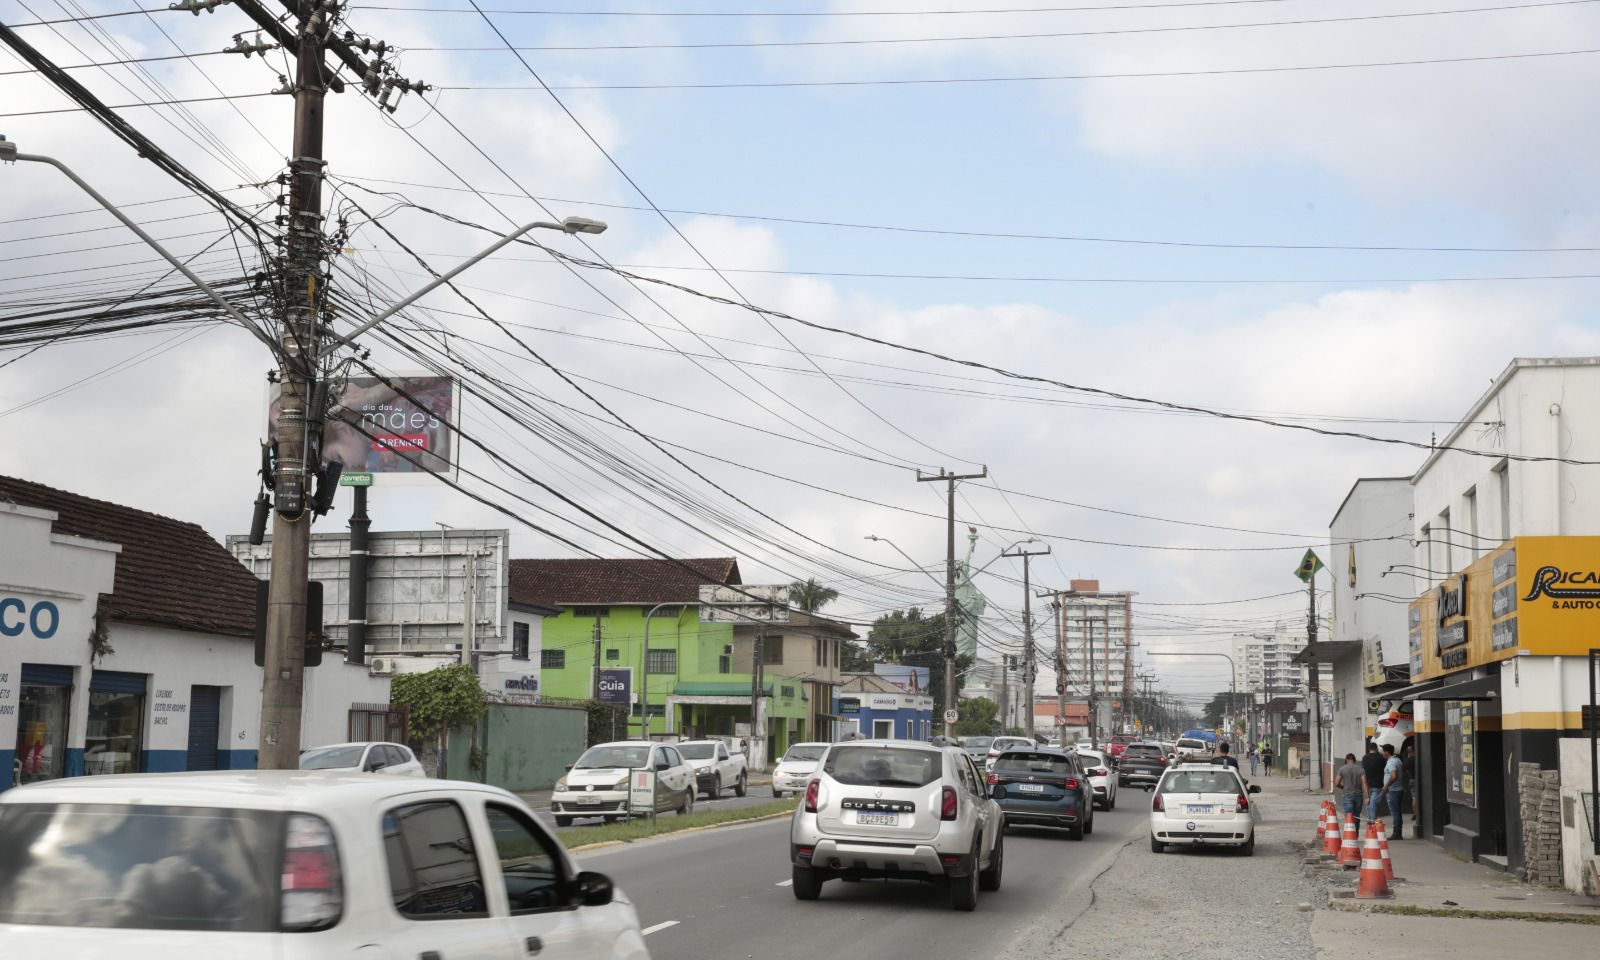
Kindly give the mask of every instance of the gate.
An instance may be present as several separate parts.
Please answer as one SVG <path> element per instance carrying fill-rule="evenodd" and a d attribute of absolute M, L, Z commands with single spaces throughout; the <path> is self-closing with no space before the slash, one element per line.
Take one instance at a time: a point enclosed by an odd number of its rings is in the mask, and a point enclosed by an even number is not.
<path fill-rule="evenodd" d="M 190 771 L 205 770 L 216 770 L 218 766 L 219 721 L 221 688 L 217 686 L 193 685 L 191 689 L 189 712 L 189 727 L 185 769 Z"/>
<path fill-rule="evenodd" d="M 348 713 L 348 739 L 353 742 L 380 741 L 408 744 L 408 708 L 403 705 L 372 703 L 352 703 Z"/>

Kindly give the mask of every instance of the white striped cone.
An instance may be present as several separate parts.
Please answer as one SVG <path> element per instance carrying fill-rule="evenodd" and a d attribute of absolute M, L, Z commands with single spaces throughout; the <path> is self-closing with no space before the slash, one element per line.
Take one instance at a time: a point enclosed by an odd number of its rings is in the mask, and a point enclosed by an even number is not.
<path fill-rule="evenodd" d="M 1362 847 L 1358 887 L 1355 895 L 1356 899 L 1387 899 L 1393 896 L 1388 886 L 1377 831 L 1370 824 Z"/>

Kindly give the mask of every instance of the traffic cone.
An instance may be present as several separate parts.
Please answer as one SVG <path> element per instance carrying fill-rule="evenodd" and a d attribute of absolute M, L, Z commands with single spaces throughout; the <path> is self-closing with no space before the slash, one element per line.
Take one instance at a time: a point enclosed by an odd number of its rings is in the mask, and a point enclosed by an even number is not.
<path fill-rule="evenodd" d="M 1344 821 L 1338 858 L 1340 864 L 1347 869 L 1357 869 L 1360 865 L 1362 856 L 1360 843 L 1358 839 L 1358 832 L 1353 815 L 1348 813 Z"/>
<path fill-rule="evenodd" d="M 1336 814 L 1331 809 L 1326 819 L 1323 840 L 1324 853 L 1330 856 L 1337 856 L 1341 848 L 1341 836 Z"/>
<path fill-rule="evenodd" d="M 1314 845 L 1319 846 L 1323 845 L 1324 839 L 1329 802 L 1325 800 L 1320 803 L 1317 819 Z"/>
<path fill-rule="evenodd" d="M 1386 830 L 1380 821 L 1374 824 L 1377 834 L 1380 852 L 1385 874 L 1386 881 L 1391 883 L 1395 881 L 1395 876 L 1392 864 L 1392 860 L 1386 834 Z"/>
<path fill-rule="evenodd" d="M 1360 870 L 1357 889 L 1355 899 L 1391 899 L 1393 895 L 1389 888 L 1382 857 L 1378 829 L 1370 823 L 1361 851 Z"/>

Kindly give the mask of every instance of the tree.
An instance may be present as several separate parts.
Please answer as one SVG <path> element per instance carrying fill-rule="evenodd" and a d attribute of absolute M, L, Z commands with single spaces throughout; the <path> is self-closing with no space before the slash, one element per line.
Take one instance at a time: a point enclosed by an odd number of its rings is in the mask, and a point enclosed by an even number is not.
<path fill-rule="evenodd" d="M 942 709 L 944 701 L 944 669 L 945 619 L 943 615 L 925 616 L 920 608 L 897 610 L 878 618 L 874 623 L 867 638 L 867 657 L 870 662 L 904 664 L 929 668 L 929 680 L 924 693 L 932 698 L 936 712 Z M 959 698 L 961 677 L 971 665 L 972 657 L 957 657 L 955 694 Z"/>
<path fill-rule="evenodd" d="M 959 719 L 953 732 L 958 736 L 974 736 L 993 735 L 995 728 L 999 705 L 986 698 L 961 699 L 958 705 Z"/>
<path fill-rule="evenodd" d="M 447 771 L 446 749 L 449 731 L 453 727 L 475 725 L 487 710 L 488 703 L 478 677 L 470 665 L 460 663 L 439 667 L 427 672 L 395 675 L 391 683 L 391 702 L 408 707 L 410 735 L 414 741 L 425 741 L 431 737 L 435 739 L 437 752 L 436 775 L 443 777 Z"/>
<path fill-rule="evenodd" d="M 791 605 L 807 612 L 814 613 L 838 598 L 839 592 L 818 582 L 815 578 L 810 578 L 803 582 L 794 580 L 789 589 L 789 600 Z"/>

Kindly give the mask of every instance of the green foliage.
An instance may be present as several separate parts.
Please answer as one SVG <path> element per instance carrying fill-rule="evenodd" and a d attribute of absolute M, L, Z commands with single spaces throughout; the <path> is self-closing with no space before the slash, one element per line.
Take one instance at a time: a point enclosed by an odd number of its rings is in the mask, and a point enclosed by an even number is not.
<path fill-rule="evenodd" d="M 789 590 L 789 601 L 791 605 L 808 612 L 816 612 L 839 597 L 838 590 L 823 585 L 814 578 L 810 578 L 803 582 L 797 580 L 791 584 Z"/>
<path fill-rule="evenodd" d="M 992 735 L 995 728 L 998 705 L 989 699 L 980 697 L 971 699 L 964 699 L 958 702 L 959 719 L 953 732 L 958 736 L 977 736 Z"/>
<path fill-rule="evenodd" d="M 933 698 L 936 715 L 944 703 L 944 674 L 945 618 L 943 614 L 925 616 L 920 608 L 913 607 L 903 611 L 896 611 L 876 619 L 869 633 L 866 654 L 869 662 L 906 664 L 930 668 L 928 686 L 924 693 Z M 961 676 L 971 666 L 972 657 L 961 656 L 956 661 L 957 686 L 955 693 L 959 697 Z"/>
<path fill-rule="evenodd" d="M 477 676 L 468 664 L 454 664 L 423 673 L 397 674 L 391 682 L 391 702 L 409 707 L 410 734 L 415 740 L 434 737 L 440 730 L 474 723 L 485 713 L 488 704 Z"/>

